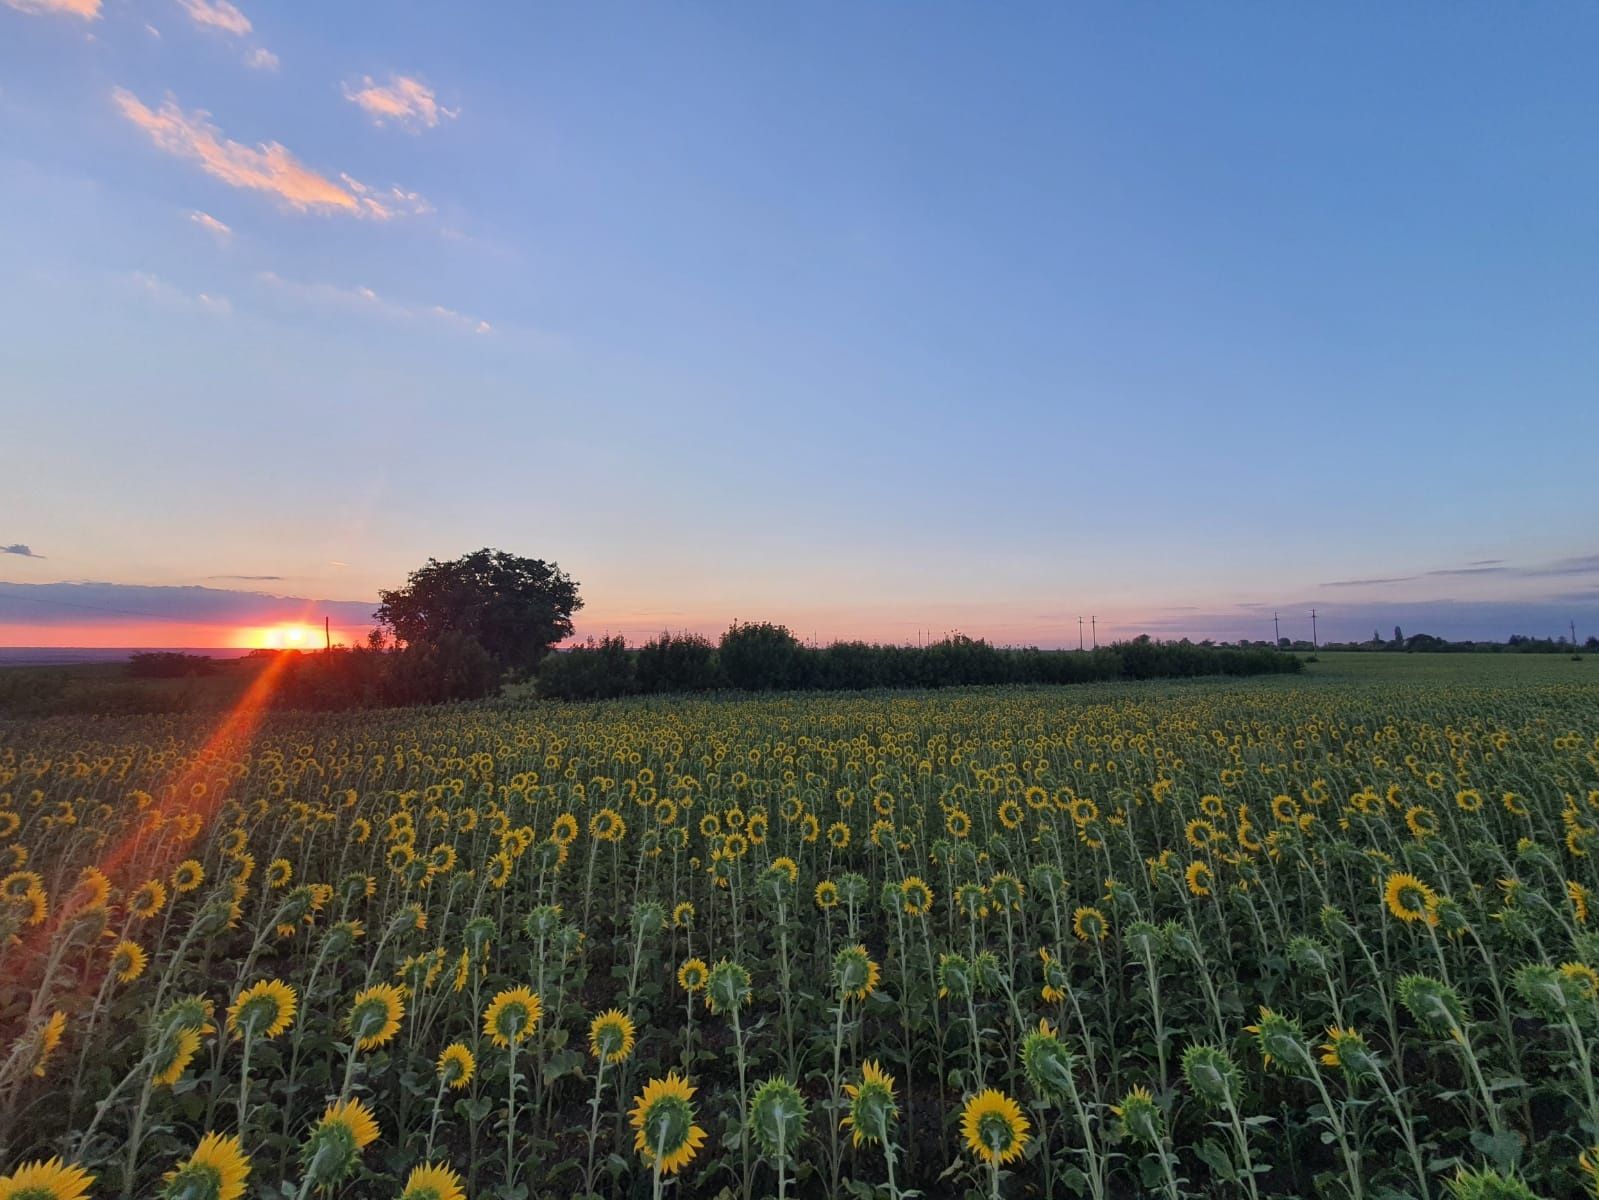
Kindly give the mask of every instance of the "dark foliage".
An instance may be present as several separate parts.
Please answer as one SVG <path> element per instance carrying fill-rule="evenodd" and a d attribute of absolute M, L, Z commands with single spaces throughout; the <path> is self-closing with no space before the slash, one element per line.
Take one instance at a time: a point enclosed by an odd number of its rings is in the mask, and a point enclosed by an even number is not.
<path fill-rule="evenodd" d="M 381 604 L 373 617 L 401 643 L 410 648 L 440 644 L 447 634 L 464 634 L 476 641 L 502 672 L 533 671 L 552 647 L 572 634 L 571 616 L 582 607 L 577 584 L 554 564 L 485 548 L 446 563 L 431 558 L 425 566 L 411 573 L 403 589 L 380 591 Z"/>
<path fill-rule="evenodd" d="M 704 639 L 662 637 L 633 652 L 617 637 L 550 654 L 539 669 L 538 690 L 542 697 L 568 700 L 608 698 L 636 693 L 701 691 L 721 687 L 742 691 L 789 689 L 827 691 L 1013 684 L 1062 684 L 1123 679 L 1286 673 L 1303 669 L 1299 658 L 1265 648 L 1230 648 L 1138 639 L 1086 652 L 996 648 L 985 641 L 957 636 L 921 648 L 842 641 L 822 648 L 805 647 L 781 624 L 735 624 L 715 649 Z"/>
<path fill-rule="evenodd" d="M 142 652 L 131 655 L 126 669 L 129 676 L 136 678 L 182 678 L 215 674 L 217 663 L 208 656 L 193 655 L 175 652 Z"/>

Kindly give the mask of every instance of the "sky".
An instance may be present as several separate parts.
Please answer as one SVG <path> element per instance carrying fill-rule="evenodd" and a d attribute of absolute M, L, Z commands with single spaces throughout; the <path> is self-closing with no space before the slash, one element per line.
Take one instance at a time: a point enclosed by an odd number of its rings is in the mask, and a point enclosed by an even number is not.
<path fill-rule="evenodd" d="M 1599 154 L 1599 7 L 1574 3 L 1523 5 L 789 5 L 273 4 L 219 0 L 0 0 L 0 645 L 242 645 L 289 621 L 359 637 L 377 595 L 424 562 L 490 546 L 555 561 L 582 585 L 578 634 L 722 631 L 733 618 L 782 620 L 803 638 L 907 641 L 955 630 L 1009 644 L 1076 645 L 1080 615 L 1099 636 L 1270 637 L 1274 611 L 1286 636 L 1365 637 L 1396 625 L 1458 638 L 1599 631 Z"/>

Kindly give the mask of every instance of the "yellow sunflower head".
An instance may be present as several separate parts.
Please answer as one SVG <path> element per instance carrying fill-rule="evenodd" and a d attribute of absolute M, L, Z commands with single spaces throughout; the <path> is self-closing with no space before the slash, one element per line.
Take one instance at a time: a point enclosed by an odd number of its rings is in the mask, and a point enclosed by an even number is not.
<path fill-rule="evenodd" d="M 162 1193 L 164 1200 L 237 1200 L 244 1195 L 246 1180 L 250 1172 L 250 1160 L 243 1151 L 239 1137 L 235 1135 L 224 1136 L 213 1132 L 205 1135 L 189 1158 L 165 1176 L 165 1183 Z"/>
<path fill-rule="evenodd" d="M 441 1052 L 437 1061 L 437 1073 L 441 1082 L 454 1089 L 459 1090 L 468 1086 L 475 1072 L 475 1059 L 468 1047 L 460 1042 L 452 1042 Z"/>
<path fill-rule="evenodd" d="M 94 1181 L 94 1177 L 75 1165 L 65 1165 L 58 1156 L 47 1160 L 39 1160 L 21 1165 L 11 1174 L 0 1178 L 0 1200 L 85 1200 Z"/>
<path fill-rule="evenodd" d="M 840 1123 L 840 1129 L 851 1129 L 852 1143 L 858 1146 L 864 1143 L 885 1141 L 898 1114 L 894 1078 L 883 1071 L 875 1060 L 867 1060 L 862 1067 L 862 1078 L 858 1084 L 846 1084 L 844 1088 L 849 1110 Z"/>
<path fill-rule="evenodd" d="M 360 1099 L 350 1099 L 330 1105 L 302 1148 L 301 1159 L 311 1183 L 320 1188 L 326 1188 L 342 1180 L 353 1171 L 362 1151 L 379 1137 L 380 1132 L 376 1120 Z"/>
<path fill-rule="evenodd" d="M 466 1194 L 458 1174 L 446 1165 L 419 1165 L 410 1171 L 399 1200 L 465 1200 Z"/>
<path fill-rule="evenodd" d="M 635 1044 L 635 1025 L 628 1015 L 614 1008 L 595 1016 L 591 1023 L 589 1036 L 590 1052 L 595 1058 L 608 1065 L 615 1065 L 624 1061 L 630 1056 Z"/>
<path fill-rule="evenodd" d="M 398 1031 L 405 1011 L 403 994 L 398 987 L 388 984 L 378 984 L 357 993 L 347 1019 L 347 1029 L 356 1039 L 357 1048 L 363 1051 L 380 1047 L 393 1038 Z"/>
<path fill-rule="evenodd" d="M 1030 1125 L 1016 1101 L 997 1089 L 988 1088 L 968 1099 L 962 1109 L 961 1124 L 962 1135 L 968 1149 L 983 1162 L 992 1165 L 1001 1165 L 1016 1159 L 1022 1154 L 1029 1139 Z"/>
<path fill-rule="evenodd" d="M 630 1121 L 635 1133 L 634 1145 L 644 1162 L 662 1175 L 674 1174 L 691 1161 L 705 1140 L 705 1131 L 694 1123 L 696 1114 L 692 1099 L 696 1089 L 674 1072 L 669 1072 L 665 1079 L 651 1079 L 637 1098 L 630 1112 Z"/>
<path fill-rule="evenodd" d="M 259 982 L 241 991 L 227 1012 L 227 1028 L 237 1036 L 245 1038 L 260 1037 L 274 1039 L 292 1026 L 297 1007 L 297 996 L 294 988 L 281 980 L 273 979 Z"/>
<path fill-rule="evenodd" d="M 484 1010 L 483 1029 L 495 1046 L 504 1049 L 520 1044 L 534 1032 L 542 1015 L 542 1002 L 539 995 L 524 985 L 515 988 L 500 990 Z"/>

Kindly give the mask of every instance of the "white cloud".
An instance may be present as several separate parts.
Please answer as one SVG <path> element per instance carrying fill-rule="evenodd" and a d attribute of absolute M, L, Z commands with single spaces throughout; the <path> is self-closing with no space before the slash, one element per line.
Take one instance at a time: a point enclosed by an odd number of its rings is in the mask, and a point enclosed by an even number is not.
<path fill-rule="evenodd" d="M 248 18 L 234 5 L 227 0 L 178 0 L 179 4 L 196 24 L 206 28 L 237 36 L 249 34 L 253 27 Z"/>
<path fill-rule="evenodd" d="M 189 212 L 188 219 L 214 235 L 220 240 L 230 239 L 233 232 L 230 226 L 209 214 L 199 210 Z"/>
<path fill-rule="evenodd" d="M 417 78 L 391 73 L 388 85 L 379 85 L 369 76 L 363 77 L 360 87 L 346 82 L 344 89 L 345 97 L 360 107 L 379 125 L 391 121 L 412 132 L 437 127 L 441 118 L 454 119 L 460 111 L 446 108 L 438 104 L 435 91 Z"/>
<path fill-rule="evenodd" d="M 203 292 L 191 294 L 153 273 L 136 271 L 126 276 L 126 281 L 136 293 L 165 307 L 223 315 L 232 314 L 232 305 L 227 297 Z"/>
<path fill-rule="evenodd" d="M 247 54 L 244 61 L 246 65 L 254 69 L 272 72 L 279 68 L 280 62 L 278 56 L 271 51 L 263 47 L 257 47 Z"/>
<path fill-rule="evenodd" d="M 258 279 L 277 294 L 307 307 L 347 312 L 407 323 L 430 323 L 480 335 L 492 334 L 494 328 L 488 321 L 439 305 L 417 305 L 391 299 L 364 285 L 345 287 L 329 283 L 293 281 L 269 271 L 260 274 Z"/>
<path fill-rule="evenodd" d="M 102 5 L 101 0 L 2 0 L 6 5 L 17 11 L 33 15 L 57 14 L 75 16 L 87 21 L 93 21 L 100 18 Z"/>
<path fill-rule="evenodd" d="M 166 153 L 196 162 L 207 173 L 234 187 L 273 194 L 291 209 L 301 212 L 338 213 L 378 220 L 430 212 L 432 207 L 418 194 L 394 187 L 386 191 L 365 185 L 347 174 L 340 174 L 343 186 L 299 162 L 286 147 L 276 142 L 266 142 L 254 147 L 225 138 L 203 110 L 185 112 L 170 95 L 157 110 L 153 110 L 124 88 L 116 88 L 112 97 L 123 115 Z"/>

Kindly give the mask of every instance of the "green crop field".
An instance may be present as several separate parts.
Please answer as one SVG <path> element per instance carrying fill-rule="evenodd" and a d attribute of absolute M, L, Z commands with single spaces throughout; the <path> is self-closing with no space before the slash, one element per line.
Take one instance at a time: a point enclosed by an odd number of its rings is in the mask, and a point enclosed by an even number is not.
<path fill-rule="evenodd" d="M 365 1197 L 453 1192 L 453 1169 L 470 1197 L 847 1196 L 1390 1198 L 1594 1195 L 1599 1154 L 1599 935 L 1590 912 L 1599 884 L 1599 662 L 1556 655 L 1324 654 L 1299 676 L 1023 689 L 475 705 L 308 716 L 262 710 L 0 722 L 0 1172 L 57 1154 L 95 1178 L 93 1196 L 241 1195 Z"/>

